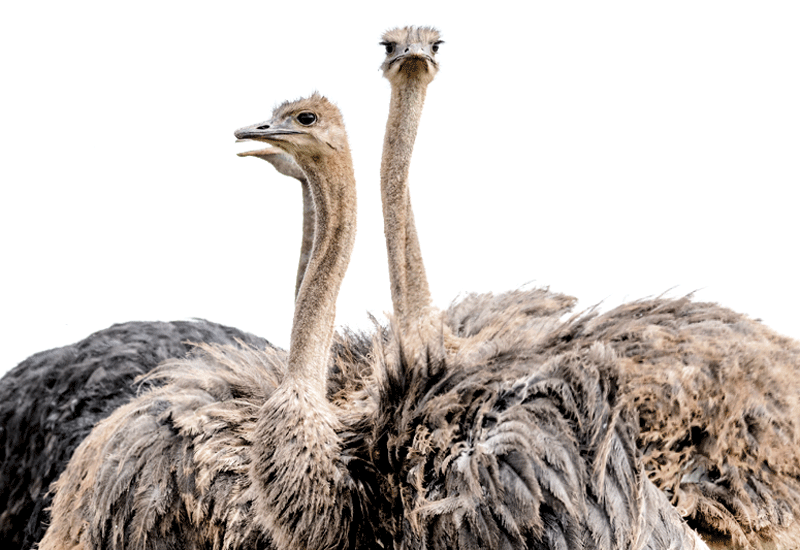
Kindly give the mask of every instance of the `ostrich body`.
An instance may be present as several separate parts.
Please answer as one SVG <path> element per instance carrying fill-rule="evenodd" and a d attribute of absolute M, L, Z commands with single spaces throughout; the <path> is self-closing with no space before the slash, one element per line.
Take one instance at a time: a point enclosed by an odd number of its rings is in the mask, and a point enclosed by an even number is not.
<path fill-rule="evenodd" d="M 257 348 L 271 347 L 267 341 L 236 329 L 202 320 L 166 322 L 131 322 L 115 325 L 95 333 L 78 343 L 34 354 L 0 378 L 0 500 L 3 510 L 0 514 L 0 538 L 7 548 L 32 548 L 43 536 L 49 517 L 48 508 L 51 501 L 48 489 L 65 467 L 75 449 L 97 423 L 133 397 L 138 389 L 133 379 L 150 371 L 164 360 L 185 356 L 196 342 L 236 345 L 238 341 Z"/>
<path fill-rule="evenodd" d="M 507 548 L 511 549 L 588 548 L 607 549 L 706 548 L 665 497 L 645 476 L 636 446 L 635 414 L 622 404 L 616 390 L 618 373 L 616 356 L 609 347 L 598 344 L 587 349 L 575 348 L 556 355 L 531 353 L 529 336 L 518 330 L 510 330 L 516 337 L 495 340 L 494 352 L 471 362 L 452 355 L 433 337 L 424 338 L 425 350 L 398 349 L 384 355 L 397 360 L 387 362 L 382 421 L 376 432 L 384 435 L 375 448 L 386 447 L 385 460 L 392 466 L 383 493 L 395 495 L 403 512 L 402 532 L 405 548 L 458 549 Z"/>
<path fill-rule="evenodd" d="M 289 352 L 206 346 L 196 359 L 165 363 L 150 376 L 164 385 L 135 398 L 97 426 L 76 452 L 55 487 L 52 524 L 41 543 L 41 548 L 262 548 L 371 546 L 380 538 L 370 520 L 380 508 L 365 481 L 376 474 L 362 455 L 365 429 L 358 427 L 364 415 L 335 405 L 326 398 L 326 376 L 332 343 L 336 296 L 349 259 L 355 233 L 355 186 L 349 150 L 340 113 L 331 103 L 317 95 L 277 107 L 271 122 L 237 130 L 237 138 L 265 140 L 290 154 L 306 174 L 315 205 L 314 245 L 297 298 Z M 350 359 L 357 347 L 337 345 Z"/>
<path fill-rule="evenodd" d="M 636 445 L 649 480 L 669 497 L 675 509 L 710 547 L 716 549 L 792 549 L 800 547 L 800 452 L 799 393 L 795 385 L 800 369 L 800 343 L 775 333 L 759 322 L 715 304 L 694 302 L 690 299 L 659 299 L 626 303 L 604 314 L 587 313 L 539 331 L 534 324 L 486 339 L 502 316 L 489 313 L 482 328 L 472 325 L 470 332 L 482 335 L 480 340 L 456 329 L 469 326 L 476 313 L 471 304 L 456 304 L 448 310 L 446 320 L 458 337 L 465 338 L 475 350 L 471 356 L 460 350 L 459 355 L 490 367 L 498 362 L 489 352 L 516 339 L 527 357 L 538 357 L 545 362 L 600 345 L 614 354 L 616 402 L 621 410 L 635 410 L 638 421 Z M 528 310 L 535 300 L 522 293 L 517 307 Z M 520 318 L 510 307 L 504 313 L 510 322 Z M 434 450 L 451 448 L 443 442 Z M 465 448 L 481 449 L 476 443 Z M 460 479 L 455 474 L 444 479 Z"/>
<path fill-rule="evenodd" d="M 800 420 L 800 391 L 796 388 L 800 373 L 800 343 L 776 333 L 759 322 L 715 304 L 695 302 L 689 299 L 654 299 L 627 303 L 600 315 L 589 315 L 555 333 L 549 347 L 557 354 L 563 341 L 574 343 L 606 342 L 619 355 L 621 395 L 638 410 L 640 421 L 639 444 L 648 476 L 670 496 L 679 511 L 713 548 L 800 548 Z"/>

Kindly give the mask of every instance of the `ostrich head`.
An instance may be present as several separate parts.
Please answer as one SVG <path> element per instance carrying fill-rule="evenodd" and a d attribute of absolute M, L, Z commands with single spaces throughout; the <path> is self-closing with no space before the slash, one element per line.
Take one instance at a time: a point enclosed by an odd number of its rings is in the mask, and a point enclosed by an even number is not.
<path fill-rule="evenodd" d="M 302 166 L 307 162 L 314 162 L 329 155 L 333 152 L 349 152 L 346 134 L 340 112 L 334 105 L 321 95 L 315 93 L 310 97 L 290 102 L 286 102 L 274 109 L 272 118 L 268 121 L 238 129 L 234 135 L 240 139 L 261 141 L 271 144 L 288 153 Z M 252 155 L 259 155 L 262 151 L 253 151 Z"/>
<path fill-rule="evenodd" d="M 416 27 L 411 26 L 390 30 L 384 34 L 380 43 L 386 50 L 386 58 L 381 66 L 384 76 L 392 82 L 397 83 L 410 79 L 420 79 L 426 84 L 431 82 L 438 71 L 438 63 L 435 56 L 442 42 L 439 31 L 431 27 Z"/>

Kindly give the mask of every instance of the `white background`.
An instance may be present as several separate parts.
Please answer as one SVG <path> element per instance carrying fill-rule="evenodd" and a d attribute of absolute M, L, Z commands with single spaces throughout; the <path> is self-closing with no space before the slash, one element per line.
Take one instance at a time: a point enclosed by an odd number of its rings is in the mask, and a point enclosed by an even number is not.
<path fill-rule="evenodd" d="M 234 155 L 253 146 L 234 143 L 234 129 L 268 119 L 275 104 L 320 90 L 343 109 L 353 152 L 359 193 L 359 231 L 354 255 L 339 298 L 337 323 L 370 329 L 367 311 L 380 316 L 391 309 L 379 193 L 380 156 L 390 87 L 378 69 L 384 54 L 378 43 L 384 29 L 407 24 L 436 25 L 442 32 L 441 71 L 429 88 L 411 171 L 411 194 L 434 299 L 442 307 L 465 291 L 502 291 L 530 284 L 576 295 L 581 308 L 662 294 L 677 296 L 696 290 L 698 299 L 715 301 L 763 320 L 781 333 L 800 338 L 798 278 L 798 188 L 800 181 L 800 10 L 796 2 L 526 2 L 493 1 L 472 9 L 469 2 L 261 2 L 14 2 L 0 9 L 0 155 L 0 332 L 3 336 L 2 372 L 34 352 L 74 342 L 115 322 L 202 317 L 253 332 L 283 347 L 288 343 L 301 214 L 299 183 L 277 174 L 266 162 Z"/>

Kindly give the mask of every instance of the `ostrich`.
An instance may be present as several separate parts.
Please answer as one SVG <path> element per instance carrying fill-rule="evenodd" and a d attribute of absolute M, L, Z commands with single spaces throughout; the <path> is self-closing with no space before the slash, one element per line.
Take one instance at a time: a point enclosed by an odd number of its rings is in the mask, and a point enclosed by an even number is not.
<path fill-rule="evenodd" d="M 480 354 L 494 347 L 499 326 L 513 339 L 518 331 L 528 331 L 528 346 L 539 353 L 560 354 L 564 348 L 554 334 L 571 343 L 607 342 L 620 357 L 625 398 L 640 408 L 642 431 L 638 438 L 651 478 L 670 495 L 681 513 L 712 543 L 747 548 L 773 544 L 791 547 L 800 545 L 800 459 L 800 427 L 796 420 L 800 396 L 793 385 L 780 384 L 780 380 L 796 380 L 800 366 L 800 345 L 739 314 L 712 304 L 695 303 L 687 299 L 642 301 L 624 305 L 607 314 L 582 316 L 582 321 L 560 326 L 554 321 L 574 304 L 566 296 L 534 318 L 539 324 L 549 319 L 548 330 L 511 321 L 515 308 L 541 312 L 542 300 L 557 296 L 518 291 L 497 296 L 472 296 L 445 311 L 444 327 L 470 342 L 461 349 Z M 442 42 L 432 29 L 391 31 L 384 36 L 387 56 L 382 69 L 392 84 L 392 98 L 382 168 L 382 192 L 395 312 L 398 317 L 420 314 L 430 302 L 406 188 L 408 161 L 427 86 L 438 69 L 434 47 Z M 415 59 L 404 71 L 402 59 Z"/>
<path fill-rule="evenodd" d="M 540 356 L 527 353 L 536 335 L 544 335 L 573 304 L 574 299 L 542 290 L 513 292 L 498 296 L 471 296 L 446 310 L 444 328 L 463 338 L 461 343 L 439 350 L 440 339 L 430 326 L 410 324 L 430 311 L 431 299 L 413 218 L 407 182 L 411 155 L 427 88 L 439 69 L 435 57 L 441 43 L 439 32 L 426 26 L 390 30 L 382 37 L 387 56 L 381 68 L 393 87 L 381 167 L 381 189 L 392 296 L 399 337 L 390 353 L 375 354 L 383 358 L 384 402 L 377 410 L 397 412 L 379 417 L 380 448 L 385 447 L 392 480 L 382 492 L 396 495 L 404 514 L 402 530 L 406 546 L 439 548 L 534 547 L 562 542 L 567 548 L 590 542 L 608 548 L 631 544 L 643 548 L 658 548 L 667 543 L 702 546 L 659 491 L 642 476 L 632 437 L 632 418 L 621 419 L 613 394 L 613 354 L 601 349 L 564 354 L 544 365 Z M 547 392 L 564 392 L 557 400 Z"/>
<path fill-rule="evenodd" d="M 638 438 L 651 478 L 672 497 L 681 513 L 711 542 L 747 548 L 775 542 L 789 548 L 800 544 L 798 533 L 800 456 L 795 450 L 800 440 L 797 423 L 798 397 L 792 386 L 779 385 L 780 376 L 796 380 L 800 357 L 798 343 L 775 334 L 753 321 L 713 304 L 698 304 L 686 299 L 633 302 L 601 316 L 585 315 L 575 322 L 559 326 L 558 319 L 573 306 L 574 299 L 540 290 L 468 297 L 445 310 L 443 327 L 461 340 L 457 348 L 463 356 L 468 353 L 487 361 L 500 338 L 520 339 L 525 332 L 530 352 L 543 355 L 563 353 L 562 341 L 586 345 L 595 341 L 604 342 L 619 354 L 625 399 L 640 408 L 642 432 Z M 397 318 L 419 318 L 431 303 L 407 192 L 408 164 L 427 86 L 439 69 L 434 57 L 441 38 L 432 28 L 390 30 L 384 37 L 387 56 L 382 68 L 392 85 L 392 99 L 382 165 L 382 193 L 394 308 Z"/>
<path fill-rule="evenodd" d="M 289 353 L 278 350 L 204 345 L 196 358 L 165 363 L 148 378 L 164 383 L 124 405 L 97 426 L 76 451 L 68 467 L 54 486 L 53 521 L 40 545 L 41 549 L 80 548 L 263 548 L 368 546 L 387 539 L 372 519 L 383 508 L 380 495 L 371 492 L 375 471 L 364 457 L 363 416 L 355 407 L 338 407 L 326 397 L 325 382 L 333 336 L 336 297 L 349 260 L 355 234 L 355 184 L 346 135 L 339 110 L 323 97 L 316 95 L 278 106 L 269 122 L 237 130 L 236 137 L 269 142 L 291 155 L 306 175 L 315 206 L 314 244 L 296 302 Z"/>
<path fill-rule="evenodd" d="M 313 240 L 314 218 L 314 205 L 305 175 L 291 157 L 279 149 L 269 147 L 264 149 L 242 152 L 237 155 L 241 157 L 250 156 L 263 159 L 273 165 L 279 173 L 297 179 L 301 184 L 303 208 L 302 234 L 300 256 L 296 278 L 295 297 L 297 296 L 310 255 Z"/>
<path fill-rule="evenodd" d="M 339 111 L 320 96 L 314 97 L 278 108 L 269 123 L 245 128 L 236 132 L 236 137 L 261 140 L 276 145 L 292 155 L 305 174 L 314 199 L 314 241 L 310 258 L 297 299 L 291 334 L 287 368 L 284 378 L 261 408 L 254 435 L 258 444 L 250 472 L 258 494 L 255 503 L 259 519 L 278 547 L 332 547 L 350 538 L 349 522 L 366 512 L 361 494 L 348 469 L 340 433 L 344 427 L 337 410 L 327 399 L 325 382 L 329 354 L 333 339 L 336 298 L 352 252 L 356 227 L 356 204 L 355 181 L 348 143 Z"/>
<path fill-rule="evenodd" d="M 193 343 L 243 345 L 259 348 L 271 346 L 266 340 L 233 328 L 202 320 L 190 322 L 130 322 L 116 325 L 94 333 L 80 342 L 34 355 L 7 373 L 0 381 L 0 501 L 4 510 L 0 514 L 0 540 L 13 548 L 29 549 L 42 538 L 48 521 L 51 498 L 48 489 L 65 467 L 73 451 L 95 425 L 136 393 L 135 378 L 149 372 L 165 360 L 185 356 L 193 347 Z M 296 287 L 297 294 L 309 256 L 313 234 L 313 207 L 304 175 L 291 158 L 274 148 L 239 154 L 262 158 L 270 162 L 279 173 L 301 180 L 304 215 L 302 240 Z M 329 391 L 337 394 L 359 374 L 340 370 L 333 372 Z"/>

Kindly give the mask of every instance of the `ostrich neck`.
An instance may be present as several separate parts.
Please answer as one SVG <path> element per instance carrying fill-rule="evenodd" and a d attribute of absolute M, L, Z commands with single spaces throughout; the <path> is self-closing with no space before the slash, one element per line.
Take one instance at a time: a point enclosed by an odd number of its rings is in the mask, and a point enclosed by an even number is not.
<path fill-rule="evenodd" d="M 348 153 L 300 163 L 308 178 L 308 185 L 314 201 L 314 225 L 312 250 L 296 297 L 295 310 L 290 341 L 289 366 L 289 377 L 307 382 L 319 389 L 319 393 L 324 397 L 325 387 L 325 372 L 333 336 L 336 299 L 349 262 L 355 239 L 356 225 L 356 196 L 353 170 Z"/>
<path fill-rule="evenodd" d="M 356 198 L 353 171 L 348 152 L 338 157 L 298 162 L 306 173 L 315 208 L 315 226 L 311 255 L 296 298 L 287 372 L 283 381 L 272 393 L 259 412 L 252 448 L 251 478 L 256 488 L 257 517 L 278 548 L 333 548 L 341 545 L 342 533 L 348 533 L 351 519 L 344 511 L 352 509 L 352 481 L 341 457 L 340 423 L 335 408 L 326 398 L 326 370 L 332 342 L 336 299 L 353 248 L 356 226 Z"/>
<path fill-rule="evenodd" d="M 302 193 L 303 212 L 302 233 L 302 237 L 299 262 L 296 276 L 295 299 L 299 293 L 300 288 L 310 256 L 313 242 L 314 230 L 314 206 L 307 180 L 300 180 Z"/>
<path fill-rule="evenodd" d="M 381 187 L 385 235 L 389 267 L 391 291 L 395 315 L 403 326 L 419 316 L 431 301 L 429 288 L 422 257 L 411 205 L 408 187 L 408 176 L 411 158 L 424 103 L 427 85 L 414 79 L 407 79 L 403 85 L 393 85 L 383 151 L 381 170 Z"/>

